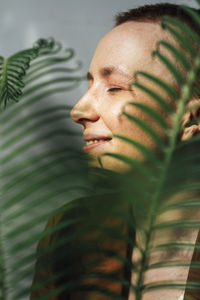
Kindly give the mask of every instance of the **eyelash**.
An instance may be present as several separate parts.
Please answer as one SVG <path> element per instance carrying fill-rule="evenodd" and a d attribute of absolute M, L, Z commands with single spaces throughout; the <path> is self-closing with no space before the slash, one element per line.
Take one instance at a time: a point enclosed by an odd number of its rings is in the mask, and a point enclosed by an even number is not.
<path fill-rule="evenodd" d="M 123 89 L 119 87 L 114 87 L 109 89 L 108 88 L 108 92 L 114 92 L 121 91 Z"/>

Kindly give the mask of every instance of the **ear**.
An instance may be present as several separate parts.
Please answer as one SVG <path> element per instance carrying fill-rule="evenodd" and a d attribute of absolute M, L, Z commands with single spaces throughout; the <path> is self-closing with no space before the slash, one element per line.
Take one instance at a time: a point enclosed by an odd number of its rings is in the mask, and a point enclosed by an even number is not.
<path fill-rule="evenodd" d="M 187 110 L 182 120 L 182 129 L 181 140 L 183 141 L 187 140 L 191 138 L 195 135 L 200 134 L 200 99 L 194 99 L 190 101 L 187 106 Z"/>

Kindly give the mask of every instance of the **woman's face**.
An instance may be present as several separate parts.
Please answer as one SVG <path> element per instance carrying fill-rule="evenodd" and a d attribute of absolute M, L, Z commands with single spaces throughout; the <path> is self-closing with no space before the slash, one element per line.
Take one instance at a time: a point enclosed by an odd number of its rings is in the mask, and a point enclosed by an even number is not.
<path fill-rule="evenodd" d="M 116 134 L 125 136 L 133 139 L 152 149 L 156 148 L 154 141 L 142 129 L 122 115 L 123 110 L 147 122 L 150 126 L 154 128 L 164 137 L 164 132 L 155 123 L 151 118 L 139 109 L 128 104 L 131 102 L 143 103 L 155 108 L 159 112 L 164 115 L 158 105 L 148 96 L 140 90 L 130 85 L 133 80 L 134 73 L 138 70 L 150 72 L 159 77 L 164 79 L 169 82 L 173 83 L 171 78 L 164 66 L 156 59 L 152 59 L 152 52 L 155 48 L 156 42 L 163 38 L 163 32 L 159 24 L 153 23 L 139 22 L 131 21 L 116 27 L 106 34 L 100 42 L 96 50 L 88 72 L 89 86 L 88 90 L 74 107 L 71 112 L 71 116 L 74 121 L 82 125 L 84 144 L 83 150 L 91 156 L 91 165 L 99 166 L 98 158 L 101 157 L 101 161 L 104 167 L 108 169 L 121 170 L 126 168 L 125 164 L 114 158 L 101 155 L 106 152 L 127 155 L 133 158 L 143 160 L 142 154 L 134 147 L 114 136 Z M 150 82 L 141 81 L 150 87 L 163 94 L 159 89 Z"/>

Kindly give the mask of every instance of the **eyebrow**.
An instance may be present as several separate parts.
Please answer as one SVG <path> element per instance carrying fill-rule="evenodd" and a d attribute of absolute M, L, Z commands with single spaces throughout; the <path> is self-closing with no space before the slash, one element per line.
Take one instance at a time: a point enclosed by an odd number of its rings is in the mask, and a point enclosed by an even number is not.
<path fill-rule="evenodd" d="M 101 69 L 100 70 L 99 72 L 102 77 L 106 78 L 112 75 L 113 74 L 118 74 L 124 76 L 129 80 L 133 79 L 134 78 L 120 69 L 116 67 L 112 66 L 110 67 L 105 67 Z M 87 79 L 89 80 L 93 79 L 93 77 L 91 73 L 89 71 L 87 74 Z"/>

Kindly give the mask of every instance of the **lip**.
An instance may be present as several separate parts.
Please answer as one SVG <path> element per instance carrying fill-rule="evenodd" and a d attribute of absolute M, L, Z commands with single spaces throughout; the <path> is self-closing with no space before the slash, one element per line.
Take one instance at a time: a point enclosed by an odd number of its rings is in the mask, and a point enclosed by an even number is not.
<path fill-rule="evenodd" d="M 100 146 L 104 145 L 109 142 L 110 142 L 112 138 L 107 136 L 102 136 L 104 135 L 100 136 L 91 135 L 87 135 L 83 138 L 86 142 L 88 141 L 95 140 L 99 140 L 99 142 L 96 142 L 92 144 L 83 146 L 83 150 L 86 152 L 90 151 L 90 150 Z"/>

